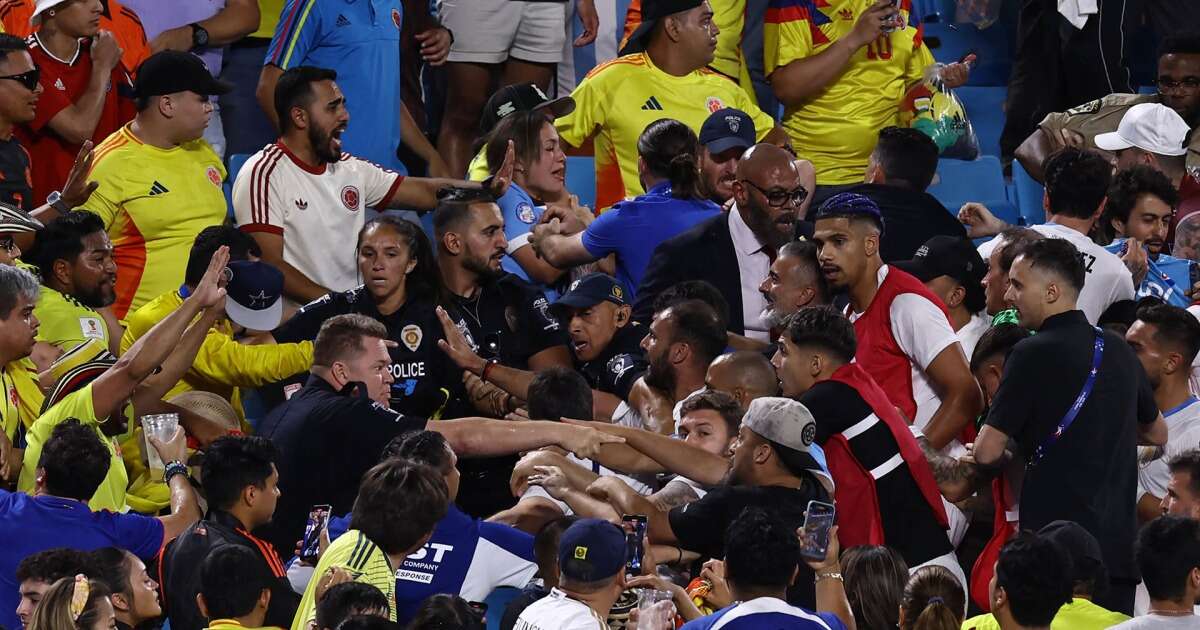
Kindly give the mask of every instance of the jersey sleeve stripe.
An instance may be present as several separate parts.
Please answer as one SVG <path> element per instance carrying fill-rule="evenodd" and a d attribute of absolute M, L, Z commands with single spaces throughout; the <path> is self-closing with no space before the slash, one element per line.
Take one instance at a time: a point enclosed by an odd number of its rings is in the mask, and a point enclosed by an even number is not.
<path fill-rule="evenodd" d="M 278 235 L 283 235 L 285 231 L 281 227 L 263 223 L 250 223 L 238 227 L 242 232 L 249 233 L 268 233 Z"/>
<path fill-rule="evenodd" d="M 285 41 L 287 46 L 281 47 L 281 51 L 286 47 L 286 52 L 282 53 L 282 61 L 278 65 L 282 68 L 288 68 L 295 47 L 299 39 L 312 8 L 317 0 L 307 0 L 303 11 L 293 30 Z"/>
<path fill-rule="evenodd" d="M 390 207 L 390 205 L 393 200 L 396 193 L 405 179 L 405 176 L 401 175 L 397 175 L 383 198 L 383 202 L 379 205 L 382 207 Z"/>
<path fill-rule="evenodd" d="M 95 151 L 93 161 L 93 169 L 106 157 L 113 152 L 129 142 L 121 136 L 105 142 Z"/>
<path fill-rule="evenodd" d="M 260 201 L 259 190 L 260 184 L 266 164 L 272 158 L 269 146 L 261 152 L 256 158 L 251 174 L 250 188 L 251 222 L 262 222 L 260 215 Z"/>
<path fill-rule="evenodd" d="M 266 148 L 252 171 L 251 190 L 251 209 L 252 221 L 266 224 L 270 224 L 268 201 L 268 187 L 270 174 L 279 158 L 282 154 L 274 146 Z"/>

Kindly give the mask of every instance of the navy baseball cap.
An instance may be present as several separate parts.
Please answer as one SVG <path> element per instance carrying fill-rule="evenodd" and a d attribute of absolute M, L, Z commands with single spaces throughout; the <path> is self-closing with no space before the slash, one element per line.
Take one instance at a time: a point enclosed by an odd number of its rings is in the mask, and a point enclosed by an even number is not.
<path fill-rule="evenodd" d="M 752 119 L 746 112 L 733 108 L 725 108 L 712 113 L 702 125 L 699 135 L 699 142 L 711 153 L 718 154 L 734 148 L 747 149 L 756 143 L 756 128 Z"/>
<path fill-rule="evenodd" d="M 572 283 L 568 291 L 552 304 L 552 309 L 561 314 L 568 308 L 585 308 L 593 306 L 603 301 L 608 301 L 619 306 L 628 305 L 627 292 L 621 282 L 613 277 L 603 273 L 595 272 L 586 275 Z"/>
<path fill-rule="evenodd" d="M 562 575 L 579 582 L 596 582 L 617 575 L 624 567 L 626 560 L 626 549 L 625 532 L 612 523 L 601 519 L 589 518 L 579 520 L 569 527 L 561 534 L 559 548 L 559 565 Z"/>
<path fill-rule="evenodd" d="M 569 96 L 551 99 L 534 83 L 508 85 L 500 88 L 488 99 L 482 112 L 480 122 L 480 129 L 483 134 L 487 134 L 493 130 L 500 120 L 510 114 L 521 111 L 534 111 L 548 108 L 555 118 L 566 116 L 575 110 L 575 101 Z"/>
<path fill-rule="evenodd" d="M 277 327 L 281 321 L 283 308 L 282 294 L 283 286 L 283 274 L 273 266 L 263 261 L 232 261 L 227 266 L 229 279 L 226 287 L 227 297 L 225 309 L 228 316 L 233 322 L 250 330 L 269 331 Z"/>

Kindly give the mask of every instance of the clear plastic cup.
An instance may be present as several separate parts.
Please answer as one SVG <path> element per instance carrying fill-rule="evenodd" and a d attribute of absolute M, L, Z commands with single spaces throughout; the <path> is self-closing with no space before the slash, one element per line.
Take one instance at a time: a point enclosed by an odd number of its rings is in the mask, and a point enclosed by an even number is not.
<path fill-rule="evenodd" d="M 638 619 L 637 630 L 662 630 L 668 627 L 674 627 L 675 610 L 670 592 L 661 590 L 647 588 L 638 591 Z"/>
<path fill-rule="evenodd" d="M 162 443 L 171 439 L 179 425 L 179 416 L 175 413 L 143 415 L 140 419 L 143 430 L 143 452 L 146 453 L 148 466 L 150 470 L 151 479 L 161 478 L 165 467 L 157 451 L 150 443 L 150 438 L 153 437 Z"/>

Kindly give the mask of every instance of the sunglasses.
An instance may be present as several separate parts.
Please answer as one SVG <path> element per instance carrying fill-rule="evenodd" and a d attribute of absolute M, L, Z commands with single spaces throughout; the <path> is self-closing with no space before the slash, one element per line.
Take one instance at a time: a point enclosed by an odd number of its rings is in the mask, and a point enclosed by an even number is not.
<path fill-rule="evenodd" d="M 0 79 L 6 79 L 16 81 L 28 90 L 33 91 L 37 88 L 40 78 L 40 68 L 37 67 L 25 73 L 4 76 L 0 76 Z"/>

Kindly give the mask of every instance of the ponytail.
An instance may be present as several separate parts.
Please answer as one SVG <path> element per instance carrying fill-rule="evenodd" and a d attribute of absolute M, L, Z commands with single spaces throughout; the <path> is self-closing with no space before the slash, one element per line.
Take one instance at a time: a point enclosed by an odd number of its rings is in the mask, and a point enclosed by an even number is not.
<path fill-rule="evenodd" d="M 669 181 L 672 188 L 672 196 L 679 199 L 704 199 L 700 185 L 699 160 L 699 142 L 695 133 L 685 123 L 672 119 L 660 119 L 647 126 L 638 139 L 637 148 L 649 174 Z"/>
<path fill-rule="evenodd" d="M 961 626 L 961 621 L 950 608 L 942 597 L 934 596 L 929 599 L 912 625 L 912 630 L 958 630 Z"/>
<path fill-rule="evenodd" d="M 671 184 L 673 196 L 680 199 L 693 199 L 702 197 L 699 187 L 700 183 L 699 167 L 695 155 L 684 153 L 672 157 L 668 166 L 668 179 Z"/>
<path fill-rule="evenodd" d="M 910 577 L 904 589 L 901 605 L 903 622 L 900 630 L 957 630 L 961 627 L 966 605 L 965 590 L 956 576 L 943 566 L 929 565 L 916 570 Z"/>

